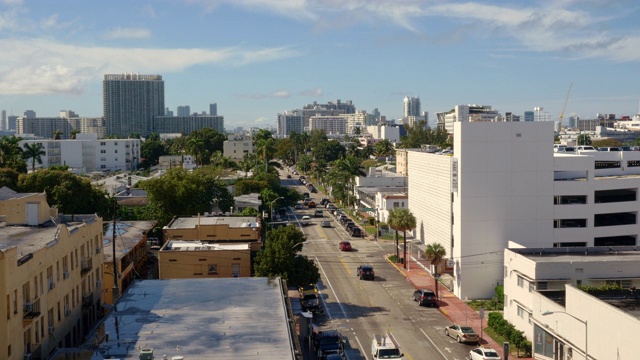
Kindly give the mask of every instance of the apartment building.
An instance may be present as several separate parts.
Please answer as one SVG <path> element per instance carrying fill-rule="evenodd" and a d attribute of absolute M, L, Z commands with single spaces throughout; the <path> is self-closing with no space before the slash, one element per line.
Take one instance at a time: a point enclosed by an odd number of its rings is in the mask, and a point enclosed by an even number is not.
<path fill-rule="evenodd" d="M 348 119 L 346 115 L 338 115 L 336 116 L 311 116 L 309 119 L 309 125 L 308 129 L 310 132 L 316 130 L 320 130 L 327 134 L 347 134 L 348 128 Z"/>
<path fill-rule="evenodd" d="M 3 347 L 0 358 L 11 360 L 21 359 L 45 359 L 58 348 L 78 346 L 87 332 L 102 315 L 102 284 L 103 276 L 102 235 L 102 219 L 96 215 L 62 215 L 48 205 L 45 193 L 18 193 L 3 186 L 0 190 L 0 275 L 1 308 L 5 310 L 5 316 L 0 317 L 0 343 Z"/>
<path fill-rule="evenodd" d="M 152 120 L 152 132 L 159 134 L 176 133 L 187 136 L 193 132 L 199 130 L 206 128 L 210 128 L 224 134 L 225 132 L 223 116 L 217 116 L 202 114 L 197 115 L 175 116 L 154 116 Z"/>
<path fill-rule="evenodd" d="M 149 249 L 147 234 L 152 230 L 157 221 L 121 221 L 115 223 L 115 242 L 113 241 L 114 235 L 114 224 L 110 222 L 103 235 L 104 243 L 102 251 L 104 258 L 104 281 L 102 282 L 104 295 L 104 303 L 109 304 L 113 304 L 135 279 L 145 279 L 149 277 L 149 265 L 156 259 L 149 259 L 147 252 Z M 114 280 L 117 285 L 118 293 L 116 293 L 114 298 Z M 115 266 L 116 270 L 114 273 L 114 254 L 115 256 Z"/>
<path fill-rule="evenodd" d="M 252 272 L 251 258 L 262 248 L 261 225 L 259 218 L 236 216 L 213 216 L 209 213 L 204 216 L 174 218 L 163 230 L 165 242 L 158 253 L 159 279 L 165 279 L 191 277 L 238 277 L 250 276 Z"/>
<path fill-rule="evenodd" d="M 290 136 L 292 132 L 301 133 L 305 131 L 305 125 L 303 119 L 303 115 L 301 111 L 287 111 L 282 114 L 277 114 L 277 134 L 281 137 L 286 137 Z"/>
<path fill-rule="evenodd" d="M 510 248 L 504 251 L 504 291 L 505 297 L 504 317 L 532 341 L 535 358 L 564 360 L 585 358 L 585 351 L 592 359 L 617 359 L 636 358 L 637 346 L 622 334 L 634 334 L 640 332 L 640 298 L 635 290 L 640 284 L 640 254 L 637 247 L 532 248 L 519 248 L 518 244 L 511 243 Z M 597 287 L 607 284 L 617 284 L 623 290 L 603 291 L 591 295 L 577 288 L 579 285 Z"/>
<path fill-rule="evenodd" d="M 491 122 L 502 121 L 502 116 L 498 111 L 487 105 L 477 105 L 456 105 L 451 111 L 437 113 L 437 126 L 446 129 L 449 134 L 453 133 L 453 124 L 459 122 Z"/>
<path fill-rule="evenodd" d="M 103 115 L 106 120 L 108 135 L 128 136 L 132 134 L 138 134 L 143 137 L 149 136 L 153 131 L 153 117 L 164 115 L 165 109 L 164 82 L 161 75 L 143 75 L 136 73 L 123 73 L 121 74 L 105 74 L 103 82 Z"/>
<path fill-rule="evenodd" d="M 251 138 L 239 138 L 231 139 L 225 140 L 223 144 L 223 154 L 224 156 L 235 160 L 239 160 L 243 159 L 245 155 L 249 154 L 253 154 L 255 150 L 254 147 L 253 142 Z"/>
<path fill-rule="evenodd" d="M 53 165 L 68 165 L 72 171 L 79 173 L 88 173 L 96 171 L 106 172 L 125 171 L 135 171 L 140 161 L 140 153 L 141 139 L 98 139 L 97 134 L 78 134 L 76 140 L 54 140 L 50 139 L 30 140 L 19 141 L 22 148 L 26 144 L 40 144 L 45 153 L 41 158 L 42 164 L 35 162 L 35 169 L 46 168 Z"/>
<path fill-rule="evenodd" d="M 416 238 L 425 244 L 439 242 L 447 251 L 447 256 L 455 265 L 452 275 L 456 278 L 454 292 L 461 298 L 488 298 L 492 296 L 494 285 L 503 281 L 503 264 L 502 253 L 510 240 L 526 247 L 598 247 L 637 246 L 640 227 L 636 211 L 640 205 L 637 193 L 640 186 L 640 152 L 622 151 L 611 152 L 579 151 L 572 153 L 553 153 L 553 122 L 515 122 L 483 123 L 459 122 L 454 125 L 454 153 L 449 156 L 408 150 L 408 184 L 411 201 L 410 208 L 417 218 Z"/>

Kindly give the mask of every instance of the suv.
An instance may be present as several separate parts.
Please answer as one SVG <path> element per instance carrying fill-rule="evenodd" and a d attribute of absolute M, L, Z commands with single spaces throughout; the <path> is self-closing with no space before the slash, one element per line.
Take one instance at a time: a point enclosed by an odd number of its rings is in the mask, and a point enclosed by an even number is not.
<path fill-rule="evenodd" d="M 375 274 L 372 266 L 370 265 L 359 265 L 357 269 L 357 275 L 360 279 L 361 280 L 374 280 L 375 278 Z"/>
<path fill-rule="evenodd" d="M 351 227 L 350 231 L 349 231 L 352 237 L 362 237 L 363 235 L 362 230 L 358 227 L 357 226 L 352 228 Z"/>
<path fill-rule="evenodd" d="M 328 355 L 333 354 L 343 354 L 343 345 L 344 341 L 342 336 L 338 330 L 329 330 L 319 331 L 314 328 L 313 335 L 313 342 L 315 349 L 317 353 L 317 359 L 325 359 Z"/>
<path fill-rule="evenodd" d="M 420 306 L 428 305 L 431 306 L 436 307 L 438 306 L 436 296 L 432 289 L 419 289 L 414 292 L 414 301 L 417 301 Z"/>

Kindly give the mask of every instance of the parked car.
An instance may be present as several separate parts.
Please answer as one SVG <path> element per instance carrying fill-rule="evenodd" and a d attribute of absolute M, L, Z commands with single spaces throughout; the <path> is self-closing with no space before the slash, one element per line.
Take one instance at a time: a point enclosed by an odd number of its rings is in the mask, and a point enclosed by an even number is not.
<path fill-rule="evenodd" d="M 330 209 L 332 210 L 338 208 L 332 203 L 327 203 L 325 207 L 325 208 Z"/>
<path fill-rule="evenodd" d="M 470 351 L 470 360 L 501 360 L 501 358 L 498 353 L 494 350 L 490 348 L 487 348 L 479 347 Z"/>
<path fill-rule="evenodd" d="M 478 343 L 480 339 L 479 335 L 475 332 L 473 328 L 469 326 L 462 326 L 455 324 L 452 325 L 445 328 L 445 335 L 449 336 L 455 339 L 458 343 L 465 342 L 469 342 Z"/>
<path fill-rule="evenodd" d="M 317 193 L 317 189 L 313 186 L 310 186 L 309 189 L 311 193 Z"/>
<path fill-rule="evenodd" d="M 414 292 L 414 301 L 417 301 L 420 306 L 428 305 L 430 306 L 437 307 L 437 300 L 434 292 L 430 289 L 419 289 L 415 291 Z"/>
<path fill-rule="evenodd" d="M 309 201 L 307 205 L 309 209 L 310 208 L 316 208 L 316 203 L 313 201 Z"/>
<path fill-rule="evenodd" d="M 303 175 L 302 175 L 298 178 L 301 180 L 305 180 L 307 178 Z"/>
<path fill-rule="evenodd" d="M 324 214 L 322 210 L 318 209 L 319 210 L 315 210 L 314 215 L 316 217 L 324 217 Z"/>
<path fill-rule="evenodd" d="M 301 204 L 296 204 L 294 207 L 294 209 L 298 210 L 303 209 L 303 205 Z"/>
<path fill-rule="evenodd" d="M 310 198 L 310 193 L 306 192 L 303 193 L 303 198 Z"/>
<path fill-rule="evenodd" d="M 339 249 L 342 251 L 351 251 L 352 249 L 351 243 L 348 241 L 343 241 L 339 243 Z"/>
<path fill-rule="evenodd" d="M 350 230 L 350 233 L 352 237 L 362 237 L 363 233 L 361 229 L 360 228 L 356 226 Z"/>
<path fill-rule="evenodd" d="M 329 199 L 327 198 L 322 198 L 319 203 L 324 206 L 328 204 L 329 203 Z"/>
<path fill-rule="evenodd" d="M 287 176 L 287 179 L 291 179 L 292 177 L 289 173 Z"/>
<path fill-rule="evenodd" d="M 352 228 L 356 226 L 356 225 L 352 220 L 348 219 L 343 223 L 344 229 L 348 231 Z"/>
<path fill-rule="evenodd" d="M 360 279 L 361 280 L 374 280 L 375 278 L 375 274 L 372 266 L 370 265 L 359 265 L 357 269 L 357 275 Z"/>
<path fill-rule="evenodd" d="M 320 331 L 314 330 L 312 337 L 317 359 L 326 359 L 327 356 L 331 354 L 343 354 L 343 349 L 344 341 L 342 336 L 338 330 L 326 330 Z"/>
<path fill-rule="evenodd" d="M 346 221 L 347 222 L 349 218 L 346 215 L 342 214 L 341 214 L 338 219 L 339 222 L 343 225 L 344 225 Z"/>
<path fill-rule="evenodd" d="M 322 221 L 321 223 L 321 227 L 325 228 L 329 228 L 331 227 L 331 223 L 328 221 Z"/>

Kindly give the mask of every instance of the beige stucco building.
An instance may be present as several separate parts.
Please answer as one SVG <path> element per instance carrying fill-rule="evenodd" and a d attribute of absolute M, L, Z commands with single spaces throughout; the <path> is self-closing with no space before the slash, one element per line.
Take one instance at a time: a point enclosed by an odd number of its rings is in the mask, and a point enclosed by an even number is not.
<path fill-rule="evenodd" d="M 56 348 L 77 346 L 102 313 L 101 283 L 103 278 L 102 233 L 102 219 L 95 215 L 62 215 L 48 205 L 45 193 L 18 193 L 3 186 L 0 191 L 0 308 L 4 309 L 5 316 L 0 316 L 0 359 L 46 359 Z"/>
<path fill-rule="evenodd" d="M 252 272 L 252 258 L 262 248 L 261 223 L 259 218 L 251 217 L 221 216 L 198 216 L 194 217 L 174 218 L 163 230 L 165 243 L 158 253 L 158 270 L 160 279 L 214 277 L 250 277 Z"/>

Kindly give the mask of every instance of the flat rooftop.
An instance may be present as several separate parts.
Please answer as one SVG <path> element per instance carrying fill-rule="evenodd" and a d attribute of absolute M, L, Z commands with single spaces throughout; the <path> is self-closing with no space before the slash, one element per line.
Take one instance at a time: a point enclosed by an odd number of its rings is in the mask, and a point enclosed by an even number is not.
<path fill-rule="evenodd" d="M 250 250 L 250 243 L 235 244 L 237 243 L 229 244 L 223 244 L 213 243 L 215 244 L 204 243 L 197 241 L 187 241 L 171 240 L 161 251 L 200 251 L 223 250 Z"/>
<path fill-rule="evenodd" d="M 21 256 L 33 253 L 56 241 L 57 228 L 57 224 L 65 224 L 70 232 L 86 223 L 92 223 L 98 220 L 97 215 L 75 215 L 73 222 L 70 215 L 59 215 L 58 217 L 37 227 L 25 226 L 5 226 L 3 222 L 0 225 L 0 251 L 4 251 L 13 247 L 17 247 L 18 256 Z"/>
<path fill-rule="evenodd" d="M 145 235 L 145 233 L 150 231 L 155 225 L 157 221 L 122 221 L 120 222 L 116 222 L 116 255 L 117 259 L 120 259 L 129 253 L 129 251 L 137 245 Z M 104 222 L 103 245 L 104 262 L 112 262 L 113 254 L 112 246 L 113 244 L 113 222 Z"/>
<path fill-rule="evenodd" d="M 198 224 L 203 225 L 227 225 L 231 228 L 243 228 L 247 227 L 254 228 L 260 227 L 256 217 L 252 216 L 243 217 L 229 216 L 195 216 L 193 217 L 181 217 L 177 218 L 168 224 L 165 228 L 172 229 L 194 229 Z"/>
<path fill-rule="evenodd" d="M 640 262 L 640 247 L 636 246 L 617 246 L 613 247 L 578 247 L 556 248 L 523 248 L 507 249 L 539 263 L 551 263 L 555 262 L 559 263 L 570 262 L 609 262 L 614 261 L 619 262 L 623 261 L 636 262 Z"/>
<path fill-rule="evenodd" d="M 279 280 L 270 280 L 266 278 L 222 278 L 211 279 L 136 280 L 126 291 L 102 321 L 87 337 L 84 348 L 93 347 L 105 358 L 125 358 L 138 359 L 140 348 L 151 348 L 156 359 L 181 356 L 188 360 L 199 359 L 294 359 L 295 355 L 285 308 L 284 293 Z"/>

